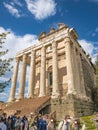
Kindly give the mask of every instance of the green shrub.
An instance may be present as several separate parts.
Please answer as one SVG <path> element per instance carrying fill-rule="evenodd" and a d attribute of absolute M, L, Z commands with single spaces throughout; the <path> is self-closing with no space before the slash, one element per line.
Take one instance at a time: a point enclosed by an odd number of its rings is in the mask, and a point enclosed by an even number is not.
<path fill-rule="evenodd" d="M 82 122 L 81 123 L 81 124 L 85 124 L 87 129 L 88 130 L 95 130 L 96 128 L 93 120 L 93 116 L 83 116 L 85 117 L 81 117 Z"/>

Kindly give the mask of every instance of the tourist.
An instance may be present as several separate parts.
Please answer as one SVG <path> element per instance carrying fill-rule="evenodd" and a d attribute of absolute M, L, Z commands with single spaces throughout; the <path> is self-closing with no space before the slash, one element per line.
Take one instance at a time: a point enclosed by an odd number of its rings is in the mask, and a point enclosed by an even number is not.
<path fill-rule="evenodd" d="M 6 117 L 6 122 L 7 130 L 13 129 L 12 128 L 12 120 L 10 116 L 7 118 Z"/>
<path fill-rule="evenodd" d="M 20 124 L 20 117 L 17 117 L 16 119 L 15 126 L 15 130 L 19 130 Z"/>
<path fill-rule="evenodd" d="M 32 123 L 31 128 L 30 126 L 29 130 L 38 130 L 36 126 Z"/>
<path fill-rule="evenodd" d="M 22 117 L 20 124 L 20 130 L 24 130 L 25 124 L 24 119 Z"/>
<path fill-rule="evenodd" d="M 58 130 L 70 130 L 70 124 L 71 120 L 69 115 L 66 115 L 64 120 L 63 120 L 59 123 Z"/>
<path fill-rule="evenodd" d="M 84 123 L 82 126 L 82 129 L 80 130 L 86 130 L 86 127 Z"/>
<path fill-rule="evenodd" d="M 24 123 L 24 130 L 28 130 L 29 126 L 28 120 L 26 116 L 23 117 Z"/>
<path fill-rule="evenodd" d="M 47 120 L 46 122 L 47 118 L 45 114 L 42 118 L 43 119 L 40 119 L 39 123 L 38 130 L 47 130 Z"/>
<path fill-rule="evenodd" d="M 80 119 L 75 119 L 72 125 L 72 130 L 80 130 Z"/>
<path fill-rule="evenodd" d="M 51 118 L 47 126 L 47 130 L 56 130 L 56 122 L 54 118 Z"/>
<path fill-rule="evenodd" d="M 38 123 L 39 121 L 38 116 L 35 116 L 32 123 L 30 127 L 30 130 L 34 130 L 32 129 L 37 130 L 38 128 Z"/>
<path fill-rule="evenodd" d="M 7 127 L 4 122 L 6 121 L 2 118 L 4 117 L 0 117 L 0 130 L 7 130 Z"/>

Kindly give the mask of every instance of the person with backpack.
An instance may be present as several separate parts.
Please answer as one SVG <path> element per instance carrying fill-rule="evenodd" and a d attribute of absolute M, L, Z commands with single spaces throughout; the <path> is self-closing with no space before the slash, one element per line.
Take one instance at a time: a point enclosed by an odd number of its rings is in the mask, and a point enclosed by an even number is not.
<path fill-rule="evenodd" d="M 58 130 L 70 130 L 70 124 L 71 120 L 69 115 L 66 115 L 64 120 L 63 120 L 59 123 Z"/>

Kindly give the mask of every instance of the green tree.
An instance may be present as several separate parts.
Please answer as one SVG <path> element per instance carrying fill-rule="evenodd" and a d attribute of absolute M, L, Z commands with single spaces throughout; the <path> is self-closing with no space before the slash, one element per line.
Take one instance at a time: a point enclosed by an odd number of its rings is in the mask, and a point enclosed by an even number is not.
<path fill-rule="evenodd" d="M 10 58 L 6 59 L 3 57 L 8 53 L 8 49 L 3 50 L 5 49 L 3 49 L 3 44 L 5 44 L 5 40 L 8 33 L 4 33 L 0 34 L 0 77 L 3 77 L 6 73 L 7 75 L 7 72 L 10 72 L 13 67 L 11 65 L 11 61 L 14 59 Z M 9 79 L 5 81 L 1 81 L 3 80 L 0 78 L 0 92 L 3 92 L 5 87 L 8 85 L 10 81 L 10 76 Z"/>

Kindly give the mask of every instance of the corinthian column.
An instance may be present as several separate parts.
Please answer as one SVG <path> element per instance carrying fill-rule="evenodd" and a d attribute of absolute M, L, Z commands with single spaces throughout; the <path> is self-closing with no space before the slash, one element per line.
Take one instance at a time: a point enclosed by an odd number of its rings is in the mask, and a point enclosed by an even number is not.
<path fill-rule="evenodd" d="M 74 70 L 74 74 L 75 86 L 75 90 L 78 92 L 76 93 L 80 95 L 81 91 L 80 90 L 80 77 L 79 72 L 80 74 L 79 66 L 78 55 L 78 51 L 76 54 L 76 48 L 74 44 L 73 45 L 73 58 Z"/>
<path fill-rule="evenodd" d="M 75 86 L 74 81 L 73 69 L 72 56 L 71 42 L 69 37 L 66 37 L 64 41 L 65 42 L 65 46 L 66 60 L 67 70 L 68 84 L 68 90 L 67 94 L 71 94 L 74 93 Z"/>
<path fill-rule="evenodd" d="M 13 77 L 12 78 L 12 84 L 10 94 L 10 98 L 9 96 L 8 102 L 13 102 L 15 100 L 15 96 L 16 86 L 18 73 L 19 62 L 19 58 L 16 58 L 16 63 L 14 69 Z"/>
<path fill-rule="evenodd" d="M 27 61 L 26 63 L 27 59 L 27 55 L 25 54 L 24 53 L 23 58 L 22 71 L 20 79 L 20 84 L 19 89 L 18 100 L 25 98 L 24 97 L 24 93 L 25 85 L 26 73 Z"/>
<path fill-rule="evenodd" d="M 46 92 L 45 94 L 46 81 L 46 74 L 45 76 L 46 70 L 46 50 L 44 45 L 41 50 L 41 65 L 40 78 L 40 88 L 39 97 L 45 96 Z"/>
<path fill-rule="evenodd" d="M 35 79 L 35 51 L 34 49 L 31 53 L 31 57 L 30 68 L 29 83 L 28 88 L 28 98 L 35 96 L 34 95 Z"/>
<path fill-rule="evenodd" d="M 82 63 L 81 59 L 82 61 L 82 57 L 79 53 L 78 58 L 80 66 L 80 79 L 81 89 L 81 93 L 84 98 L 86 98 L 86 93 L 84 81 L 83 68 Z"/>
<path fill-rule="evenodd" d="M 53 41 L 52 46 L 53 54 L 52 52 L 53 57 L 52 61 L 53 71 L 53 87 L 52 94 L 52 98 L 58 98 L 59 94 L 60 96 L 59 89 L 58 81 L 59 83 L 58 79 L 59 81 L 58 76 L 58 63 L 57 50 L 57 45 L 55 41 L 54 43 Z"/>

